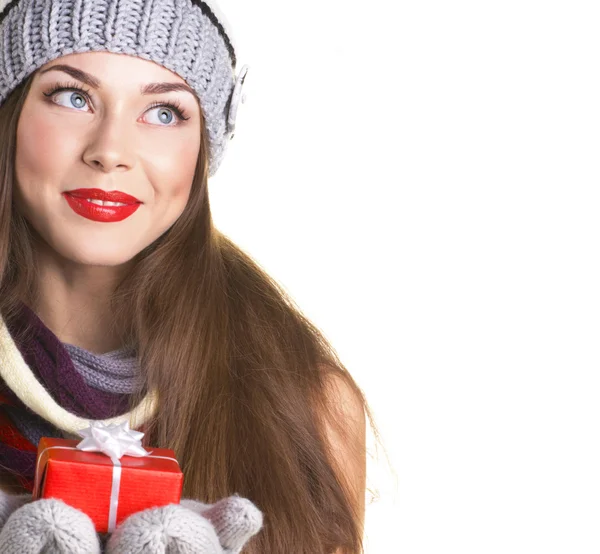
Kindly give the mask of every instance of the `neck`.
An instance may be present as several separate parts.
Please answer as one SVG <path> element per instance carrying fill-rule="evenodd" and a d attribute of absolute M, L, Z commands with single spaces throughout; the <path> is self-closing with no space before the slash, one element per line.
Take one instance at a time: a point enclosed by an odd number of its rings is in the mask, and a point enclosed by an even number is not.
<path fill-rule="evenodd" d="M 38 247 L 36 251 L 36 259 L 38 266 L 37 300 L 30 306 L 44 323 L 62 342 L 74 345 L 96 354 L 101 354 L 120 349 L 123 345 L 114 321 L 110 302 L 112 294 L 128 269 L 129 263 L 118 266 L 95 266 L 78 263 L 63 258 L 50 248 Z"/>

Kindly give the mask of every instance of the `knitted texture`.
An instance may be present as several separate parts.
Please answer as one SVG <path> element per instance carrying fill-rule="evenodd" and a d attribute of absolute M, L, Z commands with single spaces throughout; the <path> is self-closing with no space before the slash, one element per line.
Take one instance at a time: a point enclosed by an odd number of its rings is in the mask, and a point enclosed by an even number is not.
<path fill-rule="evenodd" d="M 2 528 L 12 513 L 24 505 L 31 500 L 31 495 L 29 494 L 11 495 L 0 492 L 0 529 Z"/>
<path fill-rule="evenodd" d="M 247 499 L 235 495 L 224 499 L 212 505 L 189 499 L 182 500 L 181 505 L 209 520 L 214 527 L 219 537 L 221 544 L 228 553 L 235 554 L 239 553 L 247 540 L 261 529 L 263 522 L 263 514 Z"/>
<path fill-rule="evenodd" d="M 59 57 L 74 53 L 104 51 L 135 56 L 157 63 L 181 76 L 197 93 L 205 118 L 210 147 L 209 162 L 209 176 L 215 174 L 223 158 L 227 144 L 232 135 L 228 120 L 233 90 L 236 83 L 235 72 L 236 58 L 231 39 L 223 24 L 224 17 L 206 2 L 199 0 L 0 0 L 0 105 L 9 93 L 33 72 L 45 64 Z"/>
<path fill-rule="evenodd" d="M 119 423 L 128 419 L 132 428 L 141 430 L 157 410 L 157 394 L 149 394 L 130 413 L 111 398 L 115 395 L 91 388 L 76 370 L 61 342 L 30 309 L 23 305 L 25 315 L 34 324 L 35 336 L 27 342 L 13 338 L 12 333 L 19 334 L 12 324 L 10 330 L 4 320 L 0 317 L 0 473 L 8 472 L 15 476 L 25 490 L 32 491 L 37 444 L 41 436 L 63 437 L 76 436 L 76 431 L 89 426 L 89 419 L 100 420 L 106 423 Z"/>
<path fill-rule="evenodd" d="M 55 348 L 66 349 L 72 363 L 57 364 L 57 369 L 68 393 L 66 402 L 58 402 L 65 408 L 77 412 L 75 401 L 77 397 L 77 376 L 72 374 L 76 371 L 90 389 L 90 394 L 98 394 L 94 391 L 100 391 L 114 395 L 113 402 L 106 402 L 103 412 L 86 414 L 98 420 L 105 416 L 121 415 L 128 410 L 129 395 L 139 389 L 139 365 L 135 356 L 128 349 L 121 349 L 101 355 L 95 354 L 77 346 L 64 343 L 55 338 Z M 69 438 L 69 434 L 58 429 L 30 410 L 19 404 L 17 398 L 8 390 L 3 391 L 13 397 L 14 405 L 3 404 L 3 408 L 23 436 L 31 443 L 37 445 L 41 437 L 62 437 Z M 48 379 L 48 375 L 35 370 L 45 365 L 40 363 L 28 364 L 56 400 L 58 395 L 52 391 L 58 384 L 56 380 Z M 15 341 L 21 353 L 31 347 Z M 2 383 L 0 379 L 0 390 L 2 390 Z"/>
<path fill-rule="evenodd" d="M 211 505 L 184 499 L 180 505 L 172 504 L 157 508 L 150 508 L 134 514 L 125 519 L 109 537 L 104 547 L 88 516 L 56 499 L 43 499 L 27 503 L 27 496 L 10 496 L 0 491 L 0 517 L 4 514 L 5 523 L 0 532 L 0 553 L 41 554 L 94 553 L 104 551 L 109 554 L 239 554 L 250 538 L 259 532 L 263 524 L 263 515 L 251 501 L 235 495 Z"/>
<path fill-rule="evenodd" d="M 28 441 L 4 412 L 4 405 L 0 403 L 0 483 L 4 484 L 8 476 L 12 486 L 20 488 L 11 488 L 11 492 L 20 492 L 27 491 L 31 493 L 34 487 L 35 464 L 37 451 L 37 446 Z M 7 399 L 0 397 L 0 401 Z"/>
<path fill-rule="evenodd" d="M 66 350 L 77 372 L 89 386 L 95 389 L 113 394 L 119 394 L 128 395 L 138 391 L 141 386 L 139 365 L 134 352 L 126 349 L 121 349 L 99 355 L 74 345 L 63 343 L 62 345 Z"/>
<path fill-rule="evenodd" d="M 18 406 L 3 404 L 2 408 L 19 432 L 33 445 L 37 445 L 42 437 L 69 438 L 61 431 L 47 422 L 42 418 L 36 414 L 25 408 Z M 0 457 L 2 451 L 0 448 Z"/>
<path fill-rule="evenodd" d="M 69 352 L 58 338 L 26 304 L 20 303 L 19 317 L 6 322 L 8 329 L 24 360 L 33 371 L 36 377 L 57 403 L 74 414 L 87 418 L 102 419 L 123 414 L 129 409 L 129 396 L 115 391 L 102 391 L 89 385 L 86 380 L 75 368 Z M 23 329 L 28 323 L 33 329 L 33 334 L 23 335 Z M 101 358 L 90 353 L 87 357 L 94 357 L 97 366 L 101 364 Z M 82 355 L 84 361 L 86 356 Z"/>
<path fill-rule="evenodd" d="M 75 433 L 79 430 L 89 426 L 89 418 L 77 416 L 59 405 L 39 381 L 25 361 L 7 329 L 5 321 L 0 316 L 0 377 L 24 405 L 56 427 L 70 433 Z M 140 427 L 152 418 L 156 412 L 158 399 L 156 392 L 149 392 L 139 405 L 128 413 L 102 420 L 104 424 L 119 423 L 128 420 L 132 429 Z"/>
<path fill-rule="evenodd" d="M 137 390 L 138 364 L 136 359 L 128 349 L 121 349 L 102 355 L 98 355 L 76 346 L 62 343 L 31 311 L 30 321 L 35 317 L 37 333 L 27 341 L 15 337 L 15 329 L 11 330 L 16 345 L 37 378 L 61 406 L 77 414 L 96 419 L 124 414 L 128 411 L 129 397 L 126 391 L 133 392 Z M 32 446 L 38 444 L 41 437 L 78 438 L 69 433 L 55 427 L 22 404 L 0 378 L 0 391 L 5 393 L 0 399 L 1 408 L 10 419 L 9 425 L 15 428 Z M 2 439 L 7 429 L 0 429 L 0 463 L 20 478 L 26 478 L 25 488 L 30 491 L 30 483 L 33 478 L 33 463 L 35 459 L 35 448 L 25 450 L 26 454 L 16 452 Z M 90 396 L 97 401 L 85 403 L 85 398 Z"/>
<path fill-rule="evenodd" d="M 0 534 L 0 552 L 4 554 L 72 554 L 95 554 L 101 552 L 101 545 L 92 520 L 84 513 L 56 499 L 44 499 L 27 503 L 13 512 L 4 525 Z"/>
<path fill-rule="evenodd" d="M 191 500 L 182 500 L 180 505 L 172 505 L 142 511 L 132 515 L 123 522 L 112 535 L 107 544 L 107 553 L 112 554 L 124 553 L 137 554 L 160 554 L 164 553 L 191 554 L 238 554 L 249 539 L 261 529 L 263 522 L 263 515 L 253 503 L 234 494 L 212 505 L 207 505 Z"/>

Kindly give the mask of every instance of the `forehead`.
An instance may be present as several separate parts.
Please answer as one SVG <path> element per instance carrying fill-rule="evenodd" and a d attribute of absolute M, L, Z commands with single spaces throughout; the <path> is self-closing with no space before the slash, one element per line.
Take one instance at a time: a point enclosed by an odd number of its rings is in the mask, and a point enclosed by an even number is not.
<path fill-rule="evenodd" d="M 49 79 L 48 75 L 55 79 L 60 75 L 68 75 L 92 88 L 107 94 L 111 94 L 121 97 L 125 95 L 141 95 L 162 94 L 172 92 L 181 93 L 194 99 L 199 107 L 201 102 L 197 92 L 184 81 L 180 76 L 157 63 L 133 56 L 108 52 L 88 52 L 63 56 L 52 61 L 39 68 L 34 79 Z"/>
<path fill-rule="evenodd" d="M 157 63 L 130 55 L 102 51 L 104 52 L 90 52 L 71 54 L 54 59 L 41 67 L 37 76 L 41 75 L 43 70 L 58 64 L 67 64 L 82 70 L 94 76 L 103 84 L 126 86 L 131 85 L 135 87 L 152 82 L 164 81 L 186 83 L 182 77 Z"/>

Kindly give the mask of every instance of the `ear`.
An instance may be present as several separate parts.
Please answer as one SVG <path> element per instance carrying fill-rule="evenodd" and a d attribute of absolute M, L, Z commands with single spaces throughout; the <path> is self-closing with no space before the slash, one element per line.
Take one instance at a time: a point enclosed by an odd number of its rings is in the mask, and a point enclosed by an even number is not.
<path fill-rule="evenodd" d="M 214 504 L 210 505 L 191 500 L 182 500 L 181 505 L 201 515 L 212 523 L 218 535 L 221 545 L 228 554 L 238 554 L 249 539 L 258 533 L 263 524 L 263 514 L 251 501 L 236 495 L 223 499 Z"/>

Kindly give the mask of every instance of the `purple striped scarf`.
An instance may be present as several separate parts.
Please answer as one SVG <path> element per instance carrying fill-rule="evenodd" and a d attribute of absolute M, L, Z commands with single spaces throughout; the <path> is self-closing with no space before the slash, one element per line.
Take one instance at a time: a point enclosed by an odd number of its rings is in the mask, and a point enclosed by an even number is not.
<path fill-rule="evenodd" d="M 29 307 L 22 304 L 18 321 L 6 322 L 8 330 L 23 358 L 35 376 L 58 404 L 68 411 L 80 417 L 91 419 L 105 419 L 124 414 L 129 410 L 129 394 L 113 393 L 90 386 L 76 368 L 66 347 Z M 0 392 L 16 405 L 12 406 L 0 406 L 14 423 L 16 428 L 35 446 L 41 436 L 60 437 L 68 436 L 25 406 L 0 377 Z M 18 450 L 0 442 L 0 465 L 19 475 L 32 479 L 35 471 L 36 453 Z M 34 331 L 33 336 L 26 339 L 22 338 L 23 323 L 32 323 Z"/>

